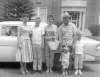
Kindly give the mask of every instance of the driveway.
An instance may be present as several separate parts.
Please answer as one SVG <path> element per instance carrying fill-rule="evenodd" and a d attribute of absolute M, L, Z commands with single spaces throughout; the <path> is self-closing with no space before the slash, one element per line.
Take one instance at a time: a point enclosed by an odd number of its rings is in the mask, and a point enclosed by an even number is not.
<path fill-rule="evenodd" d="M 8 64 L 10 63 L 1 63 L 0 70 L 0 77 L 65 77 L 58 72 L 60 71 L 54 71 L 54 73 L 52 74 L 47 74 L 46 75 L 45 70 L 43 74 L 36 73 L 34 74 L 29 74 L 31 73 L 27 74 L 21 74 L 19 68 L 20 68 L 19 63 L 15 64 L 17 63 L 11 64 L 13 63 Z M 73 75 L 75 74 L 70 75 L 66 75 L 66 77 L 100 77 L 100 62 L 90 61 L 84 61 L 83 69 L 82 72 L 83 70 L 83 75 L 82 76 L 80 75 Z M 28 70 L 31 70 L 30 64 L 28 68 L 30 69 Z M 71 72 L 74 73 L 74 71 Z"/>

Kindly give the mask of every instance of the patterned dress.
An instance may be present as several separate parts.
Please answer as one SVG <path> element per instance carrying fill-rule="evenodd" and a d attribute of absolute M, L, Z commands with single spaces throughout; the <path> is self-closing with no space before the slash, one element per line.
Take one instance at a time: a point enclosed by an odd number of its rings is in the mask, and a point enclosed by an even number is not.
<path fill-rule="evenodd" d="M 67 53 L 62 52 L 60 58 L 62 66 L 63 69 L 68 68 L 69 64 L 70 53 L 69 52 Z"/>
<path fill-rule="evenodd" d="M 16 61 L 27 62 L 32 62 L 33 61 L 32 48 L 31 42 L 29 36 L 31 29 L 28 27 L 24 27 L 24 25 L 21 29 L 21 34 L 20 32 L 21 36 L 20 34 L 19 44 L 21 48 L 20 50 L 17 46 L 16 58 Z"/>

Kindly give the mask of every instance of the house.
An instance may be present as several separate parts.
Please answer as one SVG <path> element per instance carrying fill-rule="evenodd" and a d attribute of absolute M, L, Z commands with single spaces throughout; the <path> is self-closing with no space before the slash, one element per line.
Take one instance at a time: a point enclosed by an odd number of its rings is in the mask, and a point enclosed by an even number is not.
<path fill-rule="evenodd" d="M 99 9 L 100 5 L 100 0 L 30 0 L 33 2 L 36 9 L 35 10 L 37 14 L 37 16 L 40 16 L 43 22 L 44 20 L 46 23 L 47 19 L 47 15 L 52 14 L 54 15 L 54 21 L 61 21 L 61 17 L 64 12 L 68 12 L 71 16 L 70 20 L 74 23 L 75 23 L 76 26 L 80 29 L 84 31 L 84 29 L 89 27 L 90 26 L 98 23 L 99 25 L 100 23 L 100 7 Z M 0 0 L 0 7 L 2 7 L 2 1 L 4 0 Z M 0 8 L 0 14 L 2 14 L 2 10 Z"/>

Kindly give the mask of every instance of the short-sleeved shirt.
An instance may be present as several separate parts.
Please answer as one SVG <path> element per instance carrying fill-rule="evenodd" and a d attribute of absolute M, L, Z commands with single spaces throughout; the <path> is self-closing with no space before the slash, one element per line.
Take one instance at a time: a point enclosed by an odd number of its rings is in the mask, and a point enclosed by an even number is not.
<path fill-rule="evenodd" d="M 74 24 L 70 22 L 67 26 L 64 24 L 62 24 L 59 28 L 59 37 L 62 39 L 63 43 L 67 44 L 67 46 L 71 46 L 73 41 L 73 34 L 75 34 L 77 30 L 77 29 L 75 25 L 76 24 Z"/>
<path fill-rule="evenodd" d="M 76 41 L 75 50 L 75 54 L 83 54 L 84 48 L 84 44 L 85 46 L 84 40 L 80 39 L 82 40 L 78 40 Z"/>
<path fill-rule="evenodd" d="M 41 46 L 42 42 L 42 37 L 45 33 L 44 29 L 40 26 L 38 27 L 33 26 L 32 28 L 31 26 L 32 32 L 32 43 L 35 44 L 40 44 Z"/>

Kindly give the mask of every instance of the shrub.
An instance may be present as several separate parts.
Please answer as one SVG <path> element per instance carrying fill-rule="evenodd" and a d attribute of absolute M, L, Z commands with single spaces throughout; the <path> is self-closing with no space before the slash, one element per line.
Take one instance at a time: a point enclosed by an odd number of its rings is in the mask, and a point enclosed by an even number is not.
<path fill-rule="evenodd" d="M 89 29 L 92 34 L 92 36 L 99 36 L 100 32 L 100 25 L 96 24 L 97 25 L 93 25 L 89 27 Z"/>
<path fill-rule="evenodd" d="M 58 22 L 57 20 L 54 24 L 58 26 L 58 27 L 63 23 L 60 19 Z"/>

